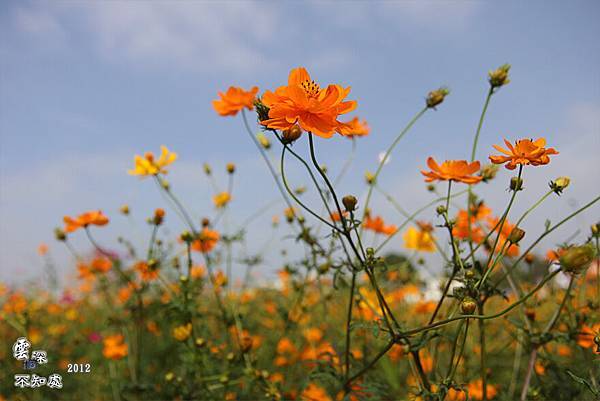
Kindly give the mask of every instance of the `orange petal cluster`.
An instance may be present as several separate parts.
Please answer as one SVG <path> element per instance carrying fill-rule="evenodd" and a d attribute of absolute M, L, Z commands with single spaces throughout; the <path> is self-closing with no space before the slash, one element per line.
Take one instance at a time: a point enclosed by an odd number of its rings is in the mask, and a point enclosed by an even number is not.
<path fill-rule="evenodd" d="M 300 67 L 292 70 L 289 75 L 287 86 L 281 86 L 273 92 L 267 90 L 260 101 L 269 108 L 268 119 L 260 122 L 268 128 L 279 130 L 287 130 L 298 124 L 303 130 L 324 138 L 329 138 L 337 132 L 341 134 L 349 133 L 348 126 L 338 121 L 338 116 L 350 112 L 356 108 L 356 101 L 344 101 L 350 91 L 350 87 L 344 88 L 340 85 L 332 84 L 323 89 L 312 79 L 305 68 Z"/>
<path fill-rule="evenodd" d="M 421 173 L 426 177 L 425 182 L 440 181 L 454 181 L 469 184 L 475 184 L 481 181 L 483 177 L 472 175 L 480 169 L 480 163 L 477 161 L 470 163 L 464 160 L 446 160 L 440 166 L 431 156 L 427 160 L 427 165 L 432 170 L 428 171 L 421 170 Z"/>
<path fill-rule="evenodd" d="M 222 92 L 217 93 L 221 99 L 213 100 L 212 103 L 214 109 L 220 116 L 233 116 L 246 107 L 250 111 L 254 108 L 254 103 L 258 89 L 255 85 L 251 90 L 246 91 L 241 88 L 232 86 L 224 93 Z"/>
<path fill-rule="evenodd" d="M 377 233 L 387 235 L 392 235 L 397 231 L 397 227 L 394 225 L 386 225 L 382 217 L 381 216 L 371 217 L 370 214 L 367 214 L 363 223 L 365 229 L 371 230 Z"/>
<path fill-rule="evenodd" d="M 370 132 L 370 128 L 366 120 L 363 119 L 361 122 L 358 117 L 354 117 L 353 119 L 348 122 L 342 124 L 344 128 L 343 131 L 343 135 L 350 138 L 356 137 L 367 136 Z"/>
<path fill-rule="evenodd" d="M 115 335 L 107 336 L 103 341 L 104 346 L 103 351 L 104 358 L 116 360 L 121 359 L 128 354 L 128 349 L 127 344 L 124 343 L 124 336 L 120 334 Z"/>
<path fill-rule="evenodd" d="M 502 164 L 506 163 L 505 167 L 510 170 L 514 169 L 519 165 L 531 165 L 536 166 L 549 164 L 550 160 L 549 155 L 554 155 L 559 153 L 553 148 L 545 148 L 546 144 L 545 138 L 540 138 L 536 140 L 530 139 L 525 139 L 517 140 L 514 146 L 504 138 L 504 142 L 508 149 L 502 147 L 497 145 L 493 145 L 495 149 L 504 155 L 490 155 L 489 158 L 492 163 L 497 164 Z"/>
<path fill-rule="evenodd" d="M 98 211 L 89 211 L 82 214 L 74 218 L 68 216 L 64 216 L 63 220 L 65 224 L 64 232 L 65 231 L 69 233 L 73 232 L 81 228 L 85 228 L 90 225 L 103 226 L 108 224 L 109 220 L 99 209 Z"/>
<path fill-rule="evenodd" d="M 220 236 L 218 232 L 205 227 L 200 233 L 197 239 L 192 243 L 191 248 L 196 251 L 204 253 L 208 253 L 215 247 L 219 240 Z"/>

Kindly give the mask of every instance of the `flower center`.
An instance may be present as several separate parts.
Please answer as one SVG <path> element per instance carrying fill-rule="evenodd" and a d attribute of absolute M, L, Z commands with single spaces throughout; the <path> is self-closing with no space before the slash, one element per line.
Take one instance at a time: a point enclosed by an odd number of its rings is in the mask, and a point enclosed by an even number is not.
<path fill-rule="evenodd" d="M 303 88 L 305 92 L 308 97 L 317 97 L 320 91 L 320 86 L 312 80 L 313 81 L 306 80 L 301 83 L 301 87 Z"/>

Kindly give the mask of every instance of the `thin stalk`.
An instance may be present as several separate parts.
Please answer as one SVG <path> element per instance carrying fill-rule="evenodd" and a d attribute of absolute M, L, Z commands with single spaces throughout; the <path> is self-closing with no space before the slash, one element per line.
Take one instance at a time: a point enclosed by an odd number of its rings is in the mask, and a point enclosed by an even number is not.
<path fill-rule="evenodd" d="M 374 175 L 373 182 L 376 182 L 379 175 L 383 167 L 389 156 L 395 147 L 404 136 L 428 109 L 428 107 L 426 107 L 421 110 L 411 119 L 407 125 L 399 134 L 385 152 L 384 156 L 380 162 Z M 368 208 L 372 194 L 373 190 L 373 185 L 370 185 L 367 196 L 364 206 L 363 215 L 361 220 L 364 220 L 366 212 Z"/>

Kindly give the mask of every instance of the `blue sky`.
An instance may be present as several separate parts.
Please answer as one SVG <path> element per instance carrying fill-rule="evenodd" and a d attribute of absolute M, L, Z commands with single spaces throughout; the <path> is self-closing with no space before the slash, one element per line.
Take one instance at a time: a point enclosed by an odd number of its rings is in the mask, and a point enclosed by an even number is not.
<path fill-rule="evenodd" d="M 428 113 L 396 150 L 380 181 L 410 211 L 430 199 L 418 171 L 430 154 L 440 159 L 467 158 L 487 87 L 486 72 L 506 62 L 513 64 L 511 84 L 494 96 L 482 134 L 477 158 L 484 160 L 491 150 L 491 145 L 507 138 L 544 136 L 561 152 L 549 166 L 526 170 L 527 187 L 515 212 L 523 211 L 544 192 L 548 181 L 562 174 L 574 179 L 565 196 L 550 199 L 525 225 L 528 232 L 540 233 L 546 215 L 555 222 L 575 207 L 597 196 L 599 186 L 597 156 L 600 146 L 600 52 L 598 48 L 600 3 L 593 1 L 478 2 L 474 1 L 332 2 L 72 2 L 4 1 L 0 8 L 0 279 L 10 280 L 40 272 L 41 263 L 34 250 L 41 241 L 51 245 L 52 255 L 67 272 L 69 261 L 66 251 L 52 240 L 52 228 L 61 224 L 62 215 L 100 208 L 112 219 L 111 226 L 97 234 L 109 246 L 117 235 L 135 234 L 145 239 L 143 218 L 163 202 L 152 183 L 127 176 L 134 154 L 168 145 L 181 156 L 169 175 L 174 187 L 197 217 L 213 214 L 210 200 L 211 190 L 201 170 L 203 161 L 211 163 L 225 186 L 224 163 L 232 161 L 239 165 L 231 225 L 278 197 L 265 168 L 244 132 L 239 118 L 219 118 L 209 102 L 230 85 L 271 89 L 284 83 L 291 68 L 304 65 L 321 85 L 332 82 L 353 86 L 350 98 L 360 102 L 356 114 L 369 120 L 372 135 L 360 140 L 356 162 L 340 188 L 341 193 L 364 194 L 363 172 L 375 169 L 377 156 L 419 108 L 427 91 L 446 84 L 453 92 L 437 112 Z M 349 155 L 350 143 L 343 138 L 317 141 L 322 160 L 335 172 Z M 546 243 L 549 247 L 600 216 L 600 208 L 596 205 Z M 283 208 L 277 205 L 253 229 L 250 249 L 258 249 L 269 239 L 268 218 Z M 502 208 L 508 196 L 502 183 L 481 188 L 491 206 Z M 264 274 L 280 266 L 279 249 L 295 247 L 290 240 L 271 243 Z M 376 199 L 373 206 L 392 222 L 402 221 L 384 199 Z M 134 227 L 116 212 L 122 203 L 131 203 L 137 223 Z M 168 228 L 173 234 L 182 228 L 171 213 Z M 301 174 L 290 173 L 297 185 L 307 183 Z M 86 245 L 82 238 L 74 238 L 74 244 L 84 251 Z M 389 250 L 401 250 L 400 239 L 391 243 Z M 505 181 L 511 176 L 503 169 L 498 178 Z"/>

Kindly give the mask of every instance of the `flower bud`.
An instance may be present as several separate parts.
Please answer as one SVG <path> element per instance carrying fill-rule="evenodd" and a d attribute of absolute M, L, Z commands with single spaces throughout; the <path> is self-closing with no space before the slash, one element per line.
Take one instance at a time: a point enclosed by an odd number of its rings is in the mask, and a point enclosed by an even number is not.
<path fill-rule="evenodd" d="M 162 187 L 163 188 L 168 191 L 170 189 L 170 185 L 168 181 L 169 180 L 164 179 L 160 179 L 160 184 Z"/>
<path fill-rule="evenodd" d="M 374 184 L 375 180 L 375 177 L 373 173 L 367 171 L 365 174 L 365 178 L 366 182 L 370 185 Z"/>
<path fill-rule="evenodd" d="M 510 82 L 508 75 L 511 65 L 509 64 L 504 64 L 495 70 L 488 72 L 489 78 L 489 83 L 493 89 L 506 85 Z"/>
<path fill-rule="evenodd" d="M 560 264 L 563 271 L 576 274 L 585 270 L 592 262 L 596 256 L 596 248 L 590 243 L 579 246 L 573 246 L 566 249 L 559 259 Z"/>
<path fill-rule="evenodd" d="M 263 121 L 268 119 L 269 117 L 269 107 L 263 104 L 261 100 L 257 99 L 254 103 L 255 109 L 257 113 L 258 119 L 259 121 Z"/>
<path fill-rule="evenodd" d="M 476 309 L 477 305 L 476 301 L 473 298 L 469 297 L 465 297 L 460 304 L 461 312 L 466 315 L 470 315 L 474 313 Z"/>
<path fill-rule="evenodd" d="M 207 218 L 203 218 L 201 221 L 202 228 L 203 227 L 208 227 L 210 224 L 210 220 Z"/>
<path fill-rule="evenodd" d="M 532 264 L 534 262 L 535 258 L 534 254 L 528 253 L 525 255 L 525 260 L 528 264 Z"/>
<path fill-rule="evenodd" d="M 466 270 L 464 274 L 465 279 L 471 280 L 472 279 L 475 277 L 475 272 L 471 269 L 467 270 Z"/>
<path fill-rule="evenodd" d="M 556 193 L 557 195 L 561 195 L 563 190 L 570 184 L 570 178 L 565 176 L 557 178 L 555 181 L 551 181 L 549 184 L 550 189 Z"/>
<path fill-rule="evenodd" d="M 233 163 L 227 163 L 226 168 L 226 169 L 229 174 L 233 174 L 235 172 L 236 168 L 235 164 Z"/>
<path fill-rule="evenodd" d="M 241 348 L 242 352 L 246 353 L 250 351 L 252 349 L 253 343 L 253 339 L 249 336 L 243 336 L 241 339 Z"/>
<path fill-rule="evenodd" d="M 512 244 L 517 244 L 525 235 L 525 231 L 521 229 L 518 227 L 514 227 L 511 231 L 508 237 L 508 241 Z"/>
<path fill-rule="evenodd" d="M 600 223 L 596 223 L 591 226 L 592 237 L 593 236 L 594 238 L 598 238 L 600 234 Z"/>
<path fill-rule="evenodd" d="M 514 191 L 518 191 L 522 190 L 523 181 L 521 178 L 517 177 L 511 177 L 510 184 L 510 189 Z"/>
<path fill-rule="evenodd" d="M 483 179 L 484 182 L 487 182 L 495 178 L 496 175 L 499 169 L 499 165 L 493 164 L 488 164 L 484 166 L 483 166 L 481 170 L 481 174 L 480 174 Z"/>
<path fill-rule="evenodd" d="M 191 243 L 193 240 L 193 236 L 191 232 L 186 230 L 187 231 L 182 232 L 180 236 L 181 240 L 187 243 Z"/>
<path fill-rule="evenodd" d="M 434 192 L 436 188 L 434 184 L 428 184 L 426 187 L 426 189 L 430 192 Z"/>
<path fill-rule="evenodd" d="M 204 173 L 208 176 L 210 176 L 212 174 L 212 170 L 210 165 L 208 163 L 204 163 L 203 166 Z"/>
<path fill-rule="evenodd" d="M 439 215 L 443 215 L 447 210 L 445 206 L 441 205 L 439 205 L 436 209 L 437 214 Z"/>
<path fill-rule="evenodd" d="M 264 133 L 261 132 L 256 135 L 256 138 L 259 143 L 263 148 L 267 150 L 270 149 L 271 145 L 271 144 L 270 140 L 266 137 Z"/>
<path fill-rule="evenodd" d="M 342 198 L 342 202 L 344 206 L 346 211 L 351 212 L 352 212 L 357 209 L 356 208 L 357 203 L 357 199 L 355 196 L 351 195 L 347 195 Z"/>
<path fill-rule="evenodd" d="M 282 132 L 282 139 L 284 144 L 289 144 L 299 139 L 302 133 L 302 129 L 297 125 L 293 125 L 291 128 Z"/>
<path fill-rule="evenodd" d="M 307 191 L 305 190 L 307 190 L 305 186 L 301 186 L 294 189 L 294 193 L 298 195 L 301 195 Z"/>
<path fill-rule="evenodd" d="M 320 264 L 317 268 L 317 271 L 321 274 L 325 274 L 329 271 L 330 267 L 330 265 L 328 262 Z"/>
<path fill-rule="evenodd" d="M 65 232 L 60 228 L 55 228 L 54 232 L 55 236 L 55 238 L 59 241 L 66 241 L 67 237 Z"/>
<path fill-rule="evenodd" d="M 164 209 L 160 208 L 157 208 L 154 213 L 153 222 L 156 225 L 161 225 L 164 219 L 165 213 Z"/>
<path fill-rule="evenodd" d="M 169 372 L 165 374 L 165 379 L 168 383 L 169 382 L 173 380 L 175 376 L 173 372 Z"/>
<path fill-rule="evenodd" d="M 324 164 L 322 164 L 319 168 L 322 173 L 325 174 L 326 174 L 328 170 L 326 165 Z"/>
<path fill-rule="evenodd" d="M 535 321 L 536 317 L 536 313 L 535 309 L 531 308 L 526 308 L 525 311 L 525 316 L 531 321 Z"/>
<path fill-rule="evenodd" d="M 426 99 L 426 104 L 428 108 L 433 108 L 438 105 L 442 103 L 444 99 L 450 92 L 448 88 L 442 87 L 438 89 L 430 92 L 429 93 Z"/>
<path fill-rule="evenodd" d="M 195 343 L 196 347 L 201 348 L 205 346 L 206 344 L 206 340 L 203 338 L 197 338 L 195 341 Z"/>
<path fill-rule="evenodd" d="M 130 209 L 128 205 L 126 204 L 122 206 L 121 206 L 119 210 L 123 215 L 129 215 L 130 211 Z"/>

